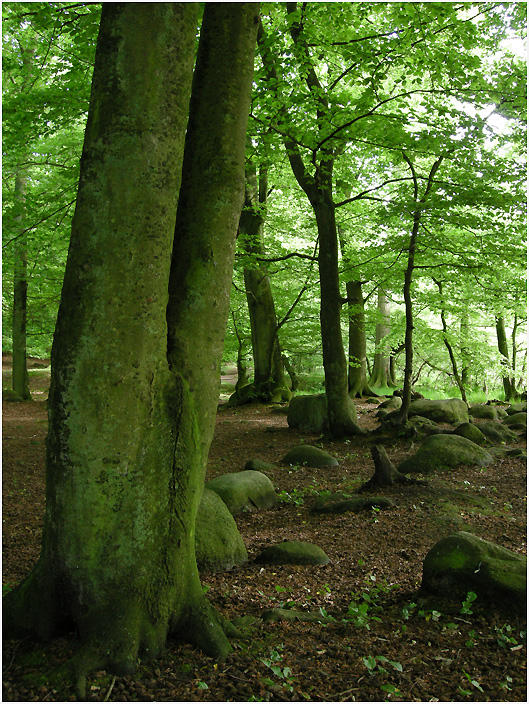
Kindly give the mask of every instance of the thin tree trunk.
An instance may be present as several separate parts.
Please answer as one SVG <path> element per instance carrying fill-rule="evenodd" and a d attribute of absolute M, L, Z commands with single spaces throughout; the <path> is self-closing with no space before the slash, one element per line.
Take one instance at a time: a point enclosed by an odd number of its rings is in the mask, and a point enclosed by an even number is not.
<path fill-rule="evenodd" d="M 12 332 L 12 389 L 17 396 L 25 401 L 31 399 L 29 388 L 29 381 L 27 369 L 26 348 L 27 298 L 27 234 L 20 234 L 15 241 L 14 254 L 13 307 Z M 16 220 L 22 232 L 24 228 L 24 219 L 27 176 L 24 172 L 18 170 L 15 181 L 15 199 L 17 210 Z"/>
<path fill-rule="evenodd" d="M 462 400 L 468 405 L 465 388 L 460 377 L 453 349 L 448 337 L 448 328 L 444 308 L 443 293 L 442 282 L 433 278 L 439 290 L 440 302 L 440 314 L 443 330 L 443 341 L 448 352 L 452 368 L 453 375 L 461 395 Z"/>
<path fill-rule="evenodd" d="M 35 632 L 46 639 L 75 623 L 83 645 L 74 660 L 79 696 L 84 700 L 86 672 L 101 667 L 122 675 L 134 671 L 139 651 L 150 657 L 160 654 L 169 632 L 198 645 L 216 657 L 227 654 L 229 643 L 201 589 L 194 552 L 194 526 L 218 397 L 218 371 L 226 318 L 235 232 L 241 204 L 245 134 L 258 6 L 250 3 L 231 7 L 218 3 L 206 4 L 193 86 L 183 168 L 182 156 L 194 52 L 197 8 L 191 3 L 108 3 L 103 6 L 71 241 L 53 347 L 47 450 L 46 514 L 41 558 L 31 575 L 5 598 L 3 623 L 11 633 Z M 186 181 L 180 190 L 176 235 L 175 216 L 182 172 Z"/>
<path fill-rule="evenodd" d="M 465 308 L 462 313 L 461 317 L 460 328 L 461 339 L 460 350 L 462 363 L 461 370 L 461 382 L 466 389 L 469 383 L 470 365 L 470 353 L 468 345 L 469 335 L 469 319 L 468 310 Z"/>

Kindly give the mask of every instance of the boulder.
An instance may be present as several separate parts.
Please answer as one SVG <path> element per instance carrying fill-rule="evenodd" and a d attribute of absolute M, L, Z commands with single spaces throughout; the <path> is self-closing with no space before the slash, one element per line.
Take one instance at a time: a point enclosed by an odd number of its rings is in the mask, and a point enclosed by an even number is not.
<path fill-rule="evenodd" d="M 483 445 L 487 443 L 487 439 L 481 430 L 475 424 L 471 423 L 461 423 L 453 432 L 453 434 L 458 435 L 467 439 L 473 442 L 478 445 Z"/>
<path fill-rule="evenodd" d="M 493 462 L 493 458 L 488 452 L 471 441 L 458 435 L 446 434 L 436 434 L 426 438 L 414 455 L 401 462 L 397 468 L 402 474 L 415 473 L 422 473 L 427 474 L 437 471 L 441 471 L 461 465 L 474 465 L 485 466 Z"/>
<path fill-rule="evenodd" d="M 298 396 L 292 399 L 289 406 L 287 417 L 287 422 L 289 427 L 310 433 L 319 434 L 326 432 L 328 429 L 327 400 L 325 394 Z M 356 420 L 356 411 L 354 401 L 349 398 L 348 401 L 350 408 L 352 420 Z"/>
<path fill-rule="evenodd" d="M 469 413 L 472 417 L 476 418 L 492 420 L 497 420 L 500 418 L 499 409 L 498 407 L 492 405 L 474 404 L 470 406 Z"/>
<path fill-rule="evenodd" d="M 252 458 L 246 462 L 244 469 L 256 471 L 264 473 L 264 472 L 276 469 L 277 467 L 273 464 L 257 458 Z"/>
<path fill-rule="evenodd" d="M 195 526 L 195 544 L 197 564 L 200 571 L 217 571 L 229 569 L 236 565 L 240 565 L 248 560 L 247 550 L 232 515 L 223 501 L 215 492 L 205 487 L 199 506 Z"/>
<path fill-rule="evenodd" d="M 502 422 L 510 428 L 517 430 L 527 430 L 527 412 L 519 412 L 510 415 Z"/>
<path fill-rule="evenodd" d="M 319 546 L 311 543 L 300 541 L 286 541 L 266 548 L 256 558 L 256 562 L 278 564 L 315 565 L 321 565 L 329 563 L 329 558 Z"/>
<path fill-rule="evenodd" d="M 312 467 L 317 467 L 338 466 L 338 460 L 320 448 L 310 445 L 300 445 L 293 448 L 285 455 L 281 461 L 282 464 L 307 466 Z"/>
<path fill-rule="evenodd" d="M 455 425 L 468 421 L 468 410 L 467 405 L 460 399 L 453 398 L 449 399 L 443 399 L 437 400 L 421 399 L 410 402 L 409 417 L 419 415 L 430 419 L 437 422 L 444 422 Z"/>
<path fill-rule="evenodd" d="M 418 432 L 421 432 L 431 434 L 438 432 L 441 432 L 441 428 L 435 422 L 428 418 L 418 415 L 408 418 L 408 423 L 417 429 Z"/>
<path fill-rule="evenodd" d="M 402 399 L 398 396 L 392 396 L 392 397 L 380 404 L 378 407 L 376 415 L 377 418 L 383 418 L 387 416 L 391 411 L 395 411 L 401 408 L 402 404 Z"/>
<path fill-rule="evenodd" d="M 324 499 L 318 499 L 311 510 L 316 513 L 328 513 L 339 514 L 347 512 L 358 512 L 374 508 L 383 509 L 388 509 L 395 506 L 395 501 L 391 498 L 380 496 L 363 497 L 359 496 L 347 497 L 339 495 L 332 495 Z"/>
<path fill-rule="evenodd" d="M 524 610 L 526 606 L 526 580 L 527 558 L 465 531 L 461 531 L 439 540 L 424 558 L 423 569 L 422 587 L 426 590 L 446 596 L 454 596 L 459 599 L 464 598 L 469 590 L 474 591 L 481 597 L 487 597 L 500 603 L 512 605 Z"/>
<path fill-rule="evenodd" d="M 247 470 L 239 472 L 230 473 L 216 477 L 206 483 L 206 487 L 217 493 L 233 515 L 243 512 L 269 508 L 274 506 L 279 502 L 272 483 L 266 475 L 258 471 Z"/>
<path fill-rule="evenodd" d="M 505 443 L 517 439 L 516 435 L 510 428 L 499 422 L 489 421 L 485 421 L 480 423 L 478 427 L 485 436 L 493 443 Z"/>
<path fill-rule="evenodd" d="M 524 403 L 517 403 L 511 404 L 506 410 L 507 415 L 512 415 L 516 413 L 523 412 L 527 412 L 527 404 L 526 402 Z"/>
<path fill-rule="evenodd" d="M 375 397 L 368 397 L 365 401 L 365 403 L 374 405 L 378 405 L 379 403 L 379 398 Z"/>

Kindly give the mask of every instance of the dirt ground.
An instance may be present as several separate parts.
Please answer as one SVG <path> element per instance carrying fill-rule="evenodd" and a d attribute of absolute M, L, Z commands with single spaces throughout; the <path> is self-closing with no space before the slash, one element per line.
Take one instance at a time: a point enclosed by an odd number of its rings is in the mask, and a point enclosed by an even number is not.
<path fill-rule="evenodd" d="M 309 510 L 317 495 L 325 491 L 352 492 L 372 475 L 373 467 L 366 439 L 329 441 L 288 429 L 285 414 L 270 406 L 252 405 L 236 409 L 220 408 L 209 460 L 208 478 L 243 469 L 247 459 L 258 458 L 278 464 L 268 473 L 283 500 L 277 508 L 236 517 L 250 560 L 234 570 L 201 576 L 211 602 L 230 619 L 245 615 L 259 617 L 264 609 L 279 605 L 328 614 L 336 619 L 329 623 L 255 621 L 244 639 L 233 641 L 234 651 L 225 662 L 217 663 L 186 644 L 170 641 L 163 657 L 153 662 L 141 662 L 135 676 L 114 678 L 104 671 L 94 673 L 87 687 L 90 701 L 526 701 L 526 621 L 505 603 L 492 606 L 476 601 L 464 608 L 461 601 L 424 599 L 419 593 L 423 557 L 438 539 L 462 528 L 519 553 L 526 553 L 526 462 L 516 458 L 501 459 L 485 469 L 464 467 L 428 479 L 428 487 L 392 487 L 383 493 L 396 499 L 395 509 L 337 515 L 316 515 Z M 49 371 L 39 369 L 30 373 L 33 402 L 3 403 L 3 585 L 13 586 L 29 572 L 38 558 L 44 507 L 44 445 L 47 428 L 46 395 Z M 29 640 L 4 642 L 3 699 L 7 701 L 75 701 L 74 689 L 53 673 L 75 651 L 75 633 L 42 646 Z M 285 539 L 304 540 L 318 544 L 330 558 L 329 564 L 318 567 L 269 566 L 254 562 L 262 548 Z M 320 445 L 339 460 L 339 466 L 324 469 L 294 468 L 279 464 L 288 449 L 303 442 Z M 359 424 L 366 429 L 376 428 L 375 405 L 357 401 Z M 390 459 L 399 461 L 413 450 L 410 439 L 386 446 Z M 525 447 L 525 436 L 512 446 Z M 9 358 L 3 371 L 9 376 Z"/>

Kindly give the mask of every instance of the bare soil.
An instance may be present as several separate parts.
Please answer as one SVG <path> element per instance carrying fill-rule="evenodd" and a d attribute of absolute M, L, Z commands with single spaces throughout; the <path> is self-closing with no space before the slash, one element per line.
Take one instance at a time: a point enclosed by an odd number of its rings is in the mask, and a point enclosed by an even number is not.
<path fill-rule="evenodd" d="M 245 638 L 233 641 L 234 653 L 219 664 L 186 644 L 170 641 L 163 657 L 153 662 L 140 662 L 135 676 L 114 678 L 104 671 L 94 673 L 87 688 L 90 701 L 526 701 L 526 618 L 513 612 L 508 603 L 488 605 L 476 599 L 465 614 L 461 601 L 428 598 L 419 593 L 424 556 L 438 539 L 462 528 L 519 553 L 526 553 L 526 466 L 520 458 L 503 458 L 485 469 L 464 467 L 428 479 L 428 487 L 395 486 L 383 492 L 397 501 L 393 510 L 318 516 L 309 510 L 317 495 L 327 491 L 354 492 L 374 471 L 366 438 L 337 442 L 289 430 L 285 415 L 272 406 L 252 405 L 236 409 L 220 408 L 208 468 L 208 478 L 242 469 L 250 457 L 278 463 L 268 474 L 284 500 L 276 509 L 240 515 L 236 519 L 249 553 L 249 562 L 228 572 L 202 575 L 212 603 L 229 618 L 251 615 L 259 617 L 264 609 L 281 605 L 333 615 L 332 623 L 264 622 L 258 617 Z M 9 588 L 27 575 L 39 556 L 45 493 L 44 444 L 47 430 L 46 391 L 50 373 L 41 369 L 30 373 L 33 402 L 3 403 L 3 583 Z M 74 633 L 44 645 L 25 640 L 4 643 L 3 700 L 8 701 L 75 701 L 74 690 L 57 671 L 77 647 Z M 286 539 L 304 540 L 318 544 L 329 555 L 330 563 L 321 567 L 272 566 L 255 563 L 255 557 L 266 546 Z M 323 469 L 280 465 L 288 449 L 303 442 L 319 445 L 339 459 L 339 466 Z M 359 424 L 366 429 L 376 428 L 375 406 L 357 400 Z M 390 458 L 396 463 L 412 451 L 410 440 L 385 445 Z M 351 600 L 369 605 L 363 617 L 345 619 Z M 7 387 L 10 359 L 4 358 Z M 512 446 L 525 447 L 524 437 Z"/>

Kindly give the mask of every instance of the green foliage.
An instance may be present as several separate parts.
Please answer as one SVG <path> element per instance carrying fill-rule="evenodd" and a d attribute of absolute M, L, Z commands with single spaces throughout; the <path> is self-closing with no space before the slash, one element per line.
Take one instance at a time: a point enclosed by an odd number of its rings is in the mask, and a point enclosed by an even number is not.
<path fill-rule="evenodd" d="M 465 600 L 463 600 L 462 605 L 460 612 L 462 614 L 472 614 L 473 612 L 471 608 L 471 604 L 477 599 L 477 594 L 472 591 L 468 591 Z"/>

